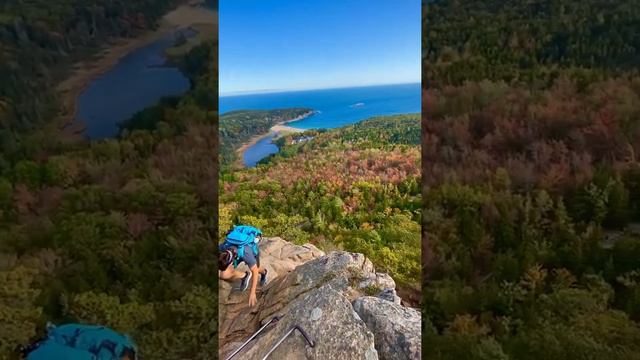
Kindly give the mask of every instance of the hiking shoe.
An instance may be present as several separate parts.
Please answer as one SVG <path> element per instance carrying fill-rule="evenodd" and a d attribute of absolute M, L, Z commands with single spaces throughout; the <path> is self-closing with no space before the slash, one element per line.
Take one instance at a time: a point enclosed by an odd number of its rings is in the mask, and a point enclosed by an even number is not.
<path fill-rule="evenodd" d="M 240 285 L 240 290 L 243 291 L 247 290 L 247 289 L 249 286 L 249 282 L 252 276 L 252 274 L 250 271 L 246 271 L 246 273 L 245 277 L 242 278 Z"/>
<path fill-rule="evenodd" d="M 267 282 L 267 271 L 265 268 L 265 272 L 260 274 L 260 278 L 259 281 L 260 286 L 264 286 Z"/>

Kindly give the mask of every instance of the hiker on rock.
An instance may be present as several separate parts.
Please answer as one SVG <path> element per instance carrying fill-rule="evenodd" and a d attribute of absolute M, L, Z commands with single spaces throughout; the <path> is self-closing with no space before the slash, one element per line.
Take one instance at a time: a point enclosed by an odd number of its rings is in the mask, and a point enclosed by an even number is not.
<path fill-rule="evenodd" d="M 50 360 L 54 359 L 77 360 L 137 360 L 136 345 L 127 336 L 119 334 L 113 330 L 103 326 L 72 324 L 57 326 L 48 323 L 46 329 L 46 335 L 42 338 L 25 347 L 19 347 L 19 352 L 23 359 L 30 360 Z"/>
<path fill-rule="evenodd" d="M 252 226 L 239 225 L 234 227 L 227 232 L 225 240 L 219 247 L 219 278 L 228 281 L 241 280 L 240 287 L 240 291 L 245 291 L 250 285 L 249 302 L 249 306 L 255 306 L 257 302 L 256 291 L 259 275 L 260 285 L 262 286 L 266 285 L 267 270 L 260 267 L 259 250 L 258 244 L 262 237 L 262 231 Z M 242 261 L 249 267 L 249 271 L 243 272 L 235 269 Z M 233 263 L 233 267 L 229 266 Z"/>

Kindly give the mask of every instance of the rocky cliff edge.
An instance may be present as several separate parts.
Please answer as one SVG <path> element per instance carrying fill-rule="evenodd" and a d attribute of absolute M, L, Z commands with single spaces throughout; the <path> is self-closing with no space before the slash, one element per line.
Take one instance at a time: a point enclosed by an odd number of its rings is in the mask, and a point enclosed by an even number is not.
<path fill-rule="evenodd" d="M 294 332 L 270 355 L 269 359 L 297 360 L 308 359 L 421 359 L 421 316 L 418 310 L 402 306 L 395 290 L 395 283 L 389 275 L 376 272 L 372 263 L 363 254 L 335 251 L 326 254 L 312 245 L 294 245 L 280 238 L 266 238 L 260 244 L 260 264 L 268 269 L 269 281 L 262 289 L 258 288 L 258 305 L 252 308 L 248 307 L 248 293 L 236 291 L 237 284 L 219 280 L 219 319 L 220 359 L 224 359 L 236 349 L 265 323 L 275 316 L 283 316 L 280 320 L 271 324 L 233 359 L 262 359 L 277 342 L 294 325 L 301 326 L 315 343 L 314 347 L 309 346 L 300 333 Z M 247 270 L 243 263 L 238 270 Z"/>

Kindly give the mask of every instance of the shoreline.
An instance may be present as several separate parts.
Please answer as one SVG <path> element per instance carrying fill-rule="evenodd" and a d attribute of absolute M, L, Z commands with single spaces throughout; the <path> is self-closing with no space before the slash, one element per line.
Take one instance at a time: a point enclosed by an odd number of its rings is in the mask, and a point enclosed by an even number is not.
<path fill-rule="evenodd" d="M 244 143 L 235 151 L 238 158 L 235 163 L 237 167 L 241 168 L 245 168 L 247 166 L 244 163 L 243 155 L 246 150 L 261 140 L 273 134 L 280 134 L 286 132 L 294 132 L 301 133 L 310 129 L 305 129 L 284 125 L 285 124 L 301 120 L 310 117 L 318 112 L 314 110 L 312 110 L 295 118 L 286 120 L 278 123 L 270 128 L 268 132 L 253 137 L 248 141 Z"/>
<path fill-rule="evenodd" d="M 270 128 L 270 132 L 280 133 L 281 132 L 303 132 L 309 129 L 303 129 L 284 125 L 278 124 Z"/>
<path fill-rule="evenodd" d="M 295 118 L 283 121 L 279 123 L 278 123 L 271 128 L 272 129 L 277 126 L 284 126 L 284 125 L 285 124 L 305 119 L 306 118 L 310 117 L 318 113 L 318 111 L 316 110 L 311 110 Z M 285 126 L 286 127 L 288 128 L 301 130 L 303 131 L 309 129 L 302 129 L 290 126 Z"/>
<path fill-rule="evenodd" d="M 183 3 L 163 16 L 156 30 L 148 30 L 136 38 L 118 38 L 110 45 L 103 46 L 93 55 L 88 59 L 71 64 L 71 74 L 56 87 L 61 100 L 60 111 L 53 123 L 59 135 L 64 138 L 69 138 L 73 140 L 79 140 L 84 137 L 86 126 L 82 120 L 76 120 L 80 96 L 94 81 L 115 67 L 124 58 L 131 53 L 169 35 L 171 31 L 193 26 L 202 23 L 206 17 L 211 15 L 212 11 L 205 8 L 195 8 Z"/>

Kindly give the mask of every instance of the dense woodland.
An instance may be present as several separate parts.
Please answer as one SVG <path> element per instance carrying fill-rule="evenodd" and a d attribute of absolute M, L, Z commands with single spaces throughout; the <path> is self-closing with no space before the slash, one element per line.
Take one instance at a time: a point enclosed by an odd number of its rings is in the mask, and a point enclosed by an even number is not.
<path fill-rule="evenodd" d="M 193 89 L 184 96 L 155 109 L 153 122 L 140 113 L 126 125 L 118 138 L 94 142 L 58 143 L 54 134 L 48 134 L 46 147 L 36 147 L 38 141 L 24 125 L 46 122 L 47 118 L 20 111 L 15 124 L 13 118 L 2 118 L 6 131 L 20 130 L 20 141 L 0 169 L 0 324 L 0 359 L 7 359 L 14 348 L 41 335 L 46 321 L 57 323 L 77 322 L 107 325 L 130 335 L 139 346 L 142 357 L 149 359 L 207 359 L 217 351 L 217 283 L 215 279 L 214 229 L 216 165 L 217 127 L 217 70 L 216 65 L 217 43 L 198 46 L 181 60 L 181 66 L 193 81 Z M 124 14 L 142 12 L 150 19 L 158 16 L 168 3 L 160 1 L 82 1 L 82 7 L 74 1 L 67 3 L 10 2 L 0 5 L 5 32 L 12 28 L 17 13 L 26 14 L 24 6 L 34 11 L 30 16 L 44 19 L 50 31 L 61 30 L 65 44 L 78 45 L 74 28 L 87 26 L 69 14 L 83 14 L 92 19 L 85 6 L 110 18 L 97 27 L 125 36 L 115 25 Z M 36 84 L 34 79 L 16 74 L 14 79 L 20 86 L 3 82 L 2 96 L 12 102 L 10 109 L 25 107 L 34 110 L 25 102 L 48 97 L 46 87 Z M 30 62 L 38 59 L 37 54 L 50 54 L 38 66 L 46 67 L 48 61 L 56 62 L 56 50 L 35 42 L 33 25 L 24 25 L 31 41 L 27 45 L 38 49 Z M 18 45 L 2 40 L 3 46 L 15 46 L 8 52 L 13 56 L 25 56 Z M 0 64 L 5 70 L 18 64 L 6 59 L 6 53 Z"/>
<path fill-rule="evenodd" d="M 438 0 L 428 5 L 427 14 L 423 21 L 429 36 L 423 37 L 424 57 L 427 62 L 423 67 L 425 77 L 431 86 L 458 85 L 468 81 L 480 81 L 485 79 L 500 80 L 545 88 L 561 75 L 571 77 L 582 87 L 593 81 L 606 79 L 610 76 L 629 72 L 638 73 L 640 39 L 637 30 L 640 26 L 640 0 L 600 1 L 596 0 L 578 1 L 562 0 L 552 1 L 548 0 L 462 1 L 457 0 L 445 1 Z"/>
<path fill-rule="evenodd" d="M 219 154 L 221 165 L 225 167 L 232 164 L 237 158 L 236 150 L 255 137 L 268 133 L 270 128 L 278 123 L 300 117 L 312 111 L 311 109 L 299 108 L 293 108 L 289 109 L 265 110 L 241 110 L 228 112 L 220 116 L 220 147 Z"/>
<path fill-rule="evenodd" d="M 370 258 L 380 271 L 388 271 L 400 285 L 406 288 L 417 288 L 420 280 L 420 212 L 421 208 L 420 179 L 420 122 L 418 114 L 374 118 L 351 126 L 327 131 L 309 131 L 302 134 L 288 135 L 278 140 L 282 150 L 255 168 L 222 172 L 220 180 L 220 209 L 219 229 L 221 237 L 233 223 L 247 223 L 260 227 L 267 236 L 277 236 L 299 244 L 310 242 L 325 250 L 340 249 L 363 253 Z M 293 144 L 292 139 L 313 135 L 313 140 Z"/>
<path fill-rule="evenodd" d="M 426 6 L 424 70 L 427 87 L 423 95 L 423 112 L 426 118 L 423 129 L 424 214 L 423 331 L 425 357 L 432 359 L 640 359 L 640 165 L 636 155 L 640 149 L 640 78 L 638 74 L 640 3 L 636 1 L 593 1 L 437 1 Z"/>

